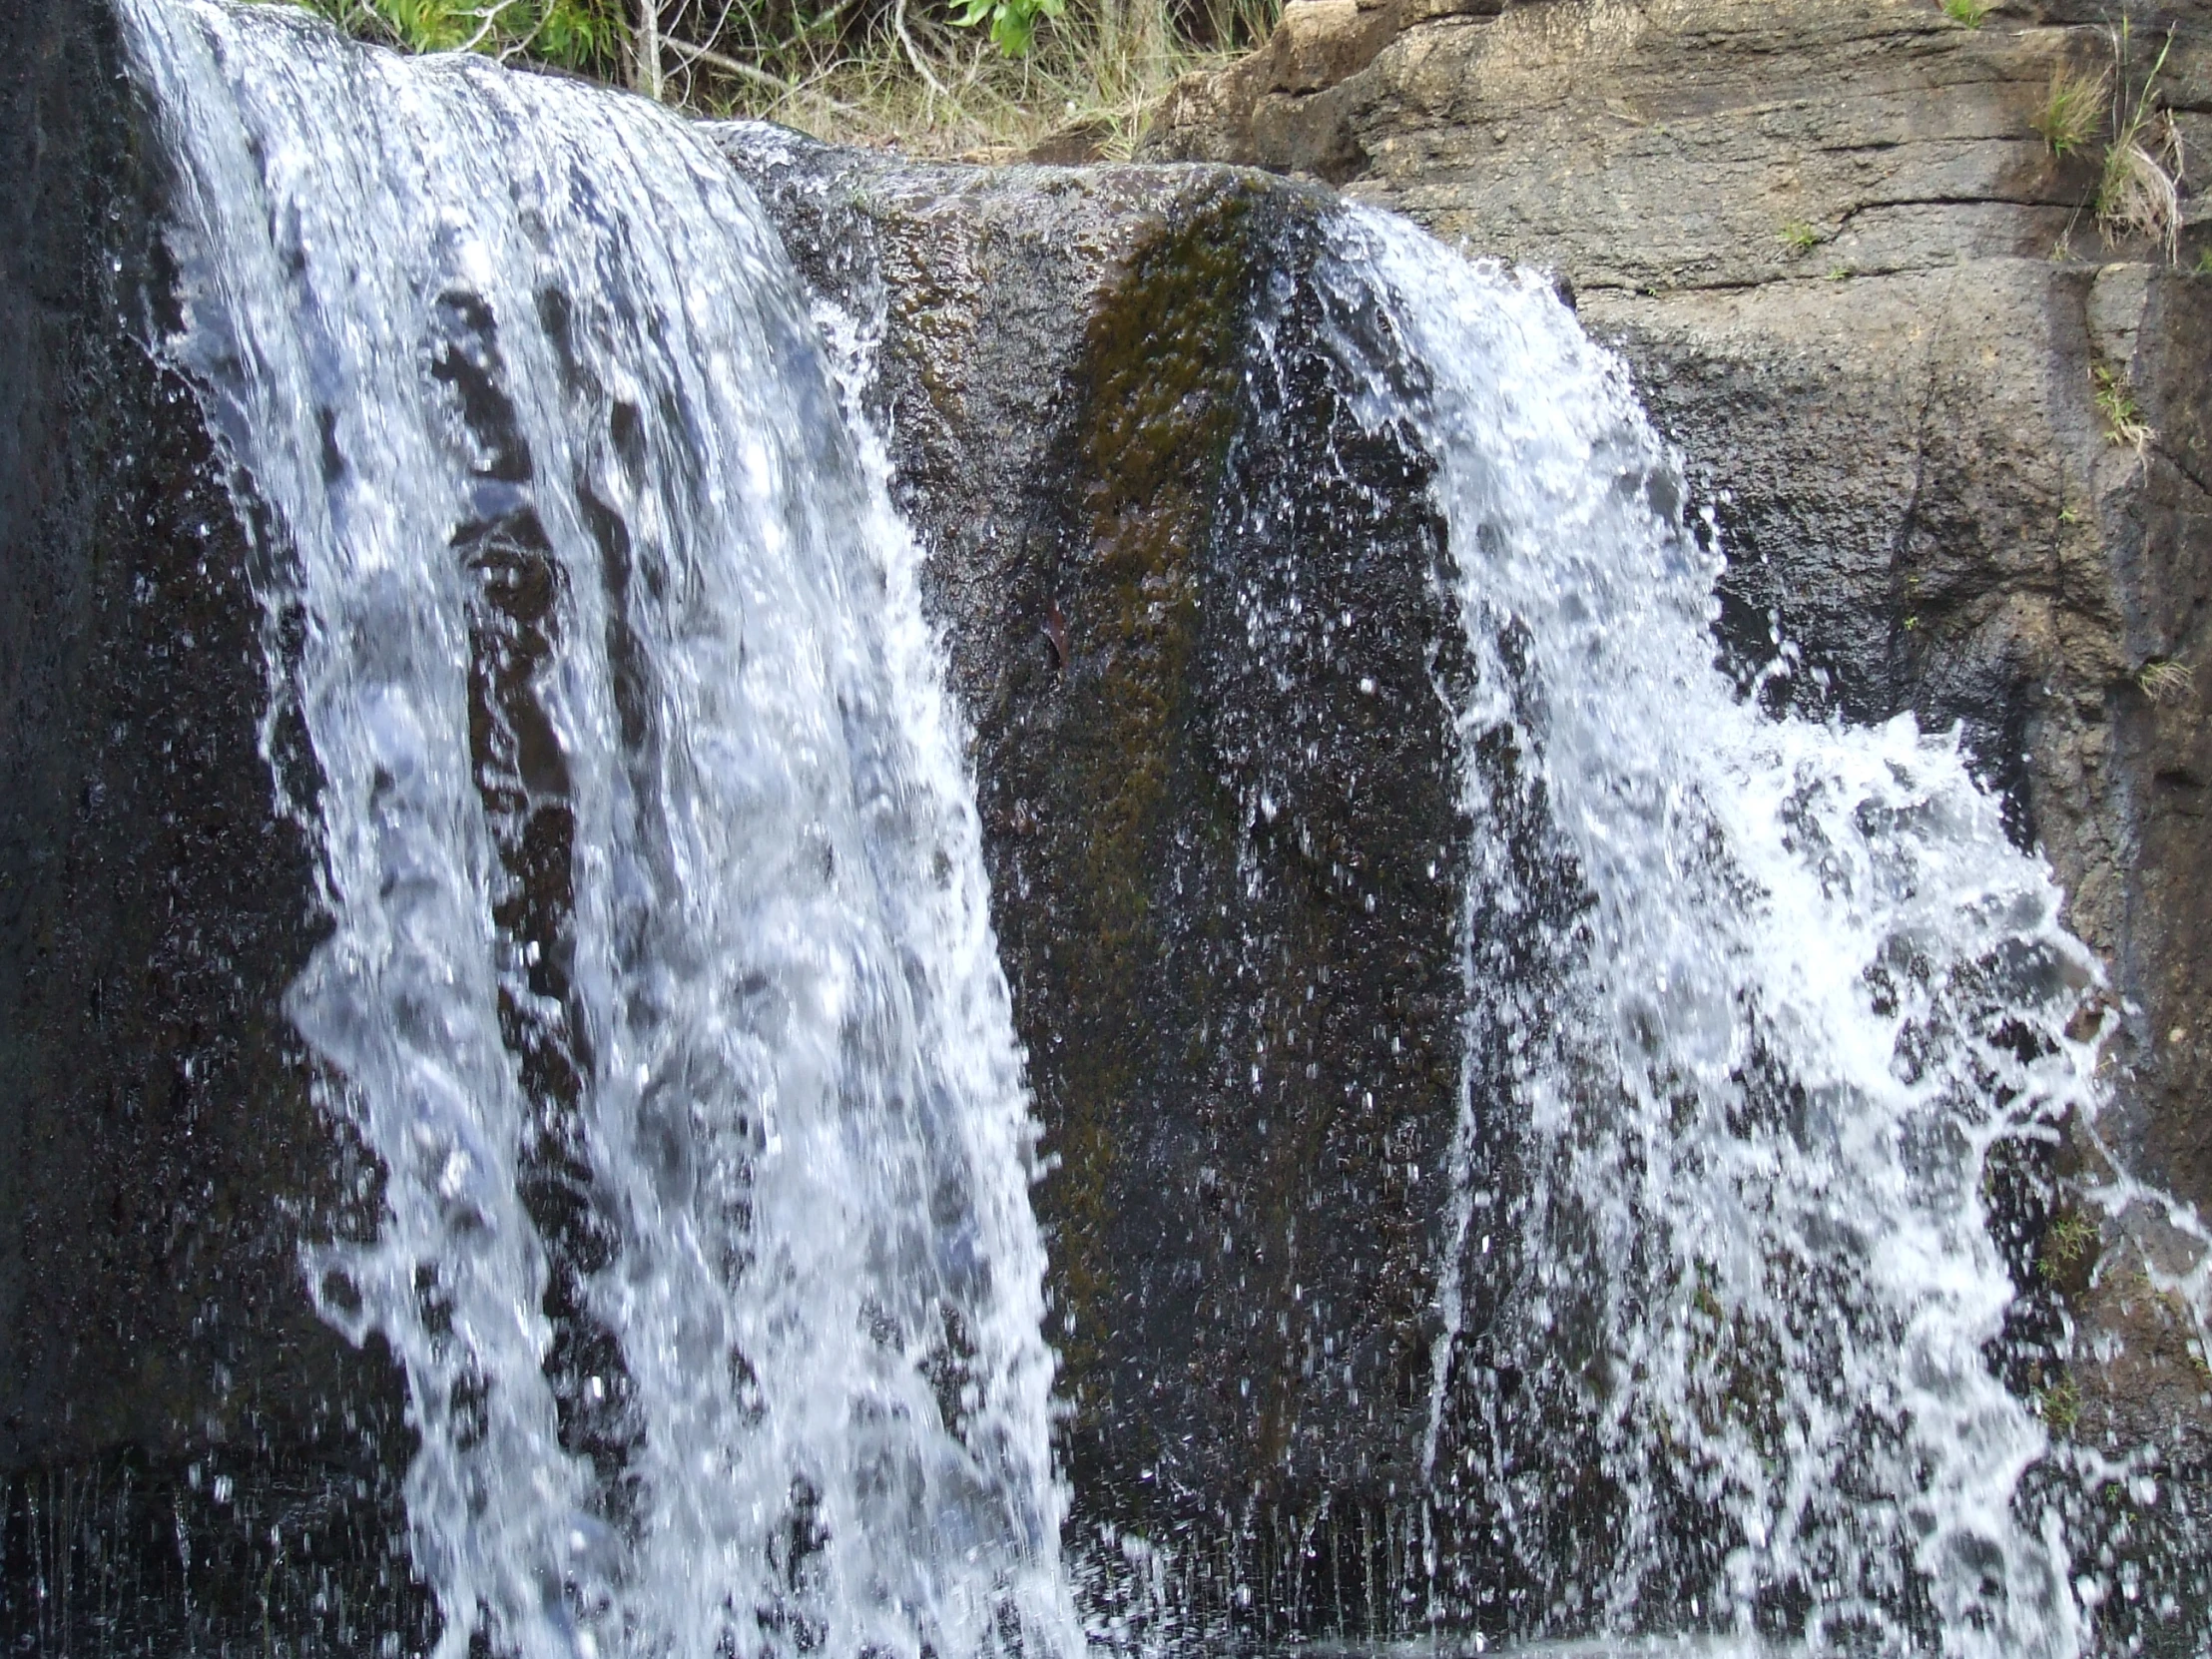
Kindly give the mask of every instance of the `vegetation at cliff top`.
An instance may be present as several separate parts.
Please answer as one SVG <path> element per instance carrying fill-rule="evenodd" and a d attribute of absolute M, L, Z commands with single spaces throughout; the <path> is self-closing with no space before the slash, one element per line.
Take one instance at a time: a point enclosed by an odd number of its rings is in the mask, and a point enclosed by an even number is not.
<path fill-rule="evenodd" d="M 624 85 L 699 114 L 762 116 L 839 141 L 891 145 L 916 154 L 1004 154 L 1073 127 L 1104 155 L 1126 154 L 1150 105 L 1180 73 L 1220 62 L 1266 38 L 1281 0 L 296 0 L 358 37 L 412 51 L 472 51 Z"/>

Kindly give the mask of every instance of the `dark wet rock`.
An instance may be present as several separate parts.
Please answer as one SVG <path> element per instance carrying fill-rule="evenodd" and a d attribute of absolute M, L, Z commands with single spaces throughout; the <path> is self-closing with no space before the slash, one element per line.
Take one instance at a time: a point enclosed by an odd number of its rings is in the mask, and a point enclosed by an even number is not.
<path fill-rule="evenodd" d="M 1450 716 L 1465 646 L 1421 457 L 1400 433 L 1363 434 L 1320 332 L 1323 194 L 1221 169 L 982 172 L 901 167 L 736 128 L 729 150 L 769 197 L 813 282 L 875 334 L 869 395 L 890 435 L 895 492 L 925 541 L 930 600 L 969 720 L 1000 939 L 1052 1169 L 1035 1192 L 1048 1237 L 1079 1539 L 1105 1524 L 1139 1528 L 1222 1580 L 1185 1588 L 1202 1605 L 1238 1578 L 1264 1603 L 1281 1555 L 1337 1588 L 1308 1596 L 1308 1623 L 1356 1627 L 1417 1483 L 1434 1346 L 1434 1273 L 1462 1051 L 1459 935 L 1467 833 Z M 1326 1508 L 1337 1530 L 1285 1543 Z"/>
<path fill-rule="evenodd" d="M 280 999 L 311 941 L 312 878 L 303 835 L 275 812 L 272 773 L 259 754 L 268 693 L 253 561 L 192 392 L 144 349 L 166 284 L 151 229 L 160 199 L 159 166 L 126 91 L 113 24 L 96 5 L 43 0 L 0 8 L 11 46 L 0 75 L 0 1648 L 28 1653 L 170 1652 L 272 1630 L 299 1651 L 345 1651 L 368 1630 L 405 1628 L 410 1579 L 398 1543 L 397 1475 L 407 1442 L 389 1368 L 349 1349 L 313 1315 L 294 1252 L 301 1224 L 330 1225 L 358 1169 L 326 1131 Z M 289 754 L 297 735 L 278 727 L 270 742 Z"/>

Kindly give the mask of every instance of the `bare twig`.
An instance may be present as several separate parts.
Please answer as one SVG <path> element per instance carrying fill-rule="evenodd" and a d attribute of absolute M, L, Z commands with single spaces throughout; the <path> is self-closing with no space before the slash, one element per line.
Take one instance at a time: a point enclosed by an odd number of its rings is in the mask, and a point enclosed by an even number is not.
<path fill-rule="evenodd" d="M 765 70 L 718 51 L 673 37 L 666 44 L 665 51 L 684 57 L 687 66 L 693 62 L 703 63 L 723 72 L 768 88 L 783 97 L 788 97 L 797 90 L 794 83 Z"/>
<path fill-rule="evenodd" d="M 927 66 L 907 30 L 905 0 L 894 0 L 892 19 L 893 30 L 911 65 L 929 89 L 956 111 L 958 106 Z"/>

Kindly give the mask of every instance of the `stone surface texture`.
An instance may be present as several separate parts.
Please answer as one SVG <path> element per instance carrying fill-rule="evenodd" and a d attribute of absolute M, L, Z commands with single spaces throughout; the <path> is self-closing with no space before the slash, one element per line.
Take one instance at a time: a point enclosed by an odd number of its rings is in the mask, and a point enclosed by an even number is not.
<path fill-rule="evenodd" d="M 1911 711 L 1929 728 L 1953 724 L 2068 892 L 2068 920 L 2109 966 L 2112 1107 L 2057 1160 L 2056 1174 L 2127 1170 L 2212 1216 L 2212 840 L 2207 834 L 2212 685 L 2212 276 L 2195 275 L 2212 223 L 2212 9 L 2006 0 L 1969 28 L 1929 0 L 1294 0 L 1270 43 L 1224 73 L 1186 78 L 1159 109 L 1144 155 L 1245 164 L 1330 181 L 1475 252 L 1556 270 L 1592 332 L 1619 345 L 1731 554 L 1721 633 L 1729 660 L 1746 675 L 1789 641 L 1803 665 L 1780 699 L 1865 720 Z M 2201 1455 L 2209 1412 L 2179 1302 L 2142 1279 L 2189 1263 L 2162 1205 L 2143 1203 L 2104 1225 L 2099 1269 L 2072 1290 L 2082 1435 L 2128 1444 L 2177 1434 Z M 2120 86 L 2173 127 L 2183 156 L 2175 246 L 2101 226 L 2093 207 Z M 2064 157 L 2038 131 L 2055 77 L 2104 84 L 2098 129 Z M 2129 1339 L 2109 1362 L 2092 1359 L 2100 1329 Z"/>
<path fill-rule="evenodd" d="M 267 1627 L 273 1603 L 291 1650 L 358 1651 L 366 1628 L 405 1630 L 420 1615 L 398 1539 L 398 1479 L 408 1447 L 391 1370 L 349 1347 L 314 1316 L 296 1259 L 300 1227 L 339 1224 L 357 1167 L 309 1101 L 307 1059 L 283 1015 L 282 996 L 313 940 L 310 853 L 294 823 L 279 814 L 262 744 L 269 695 L 255 561 L 192 391 L 148 352 L 170 291 L 154 232 L 164 195 L 163 161 L 128 87 L 112 18 L 88 0 L 6 0 L 0 16 L 11 46 L 0 75 L 0 1646 L 14 1653 L 187 1652 Z M 272 753 L 296 753 L 296 733 L 276 729 Z"/>
<path fill-rule="evenodd" d="M 859 340 L 869 406 L 889 441 L 893 489 L 927 550 L 927 593 L 969 721 L 999 933 L 1049 1165 L 1034 1195 L 1047 1233 L 1079 1538 L 1105 1523 L 1183 1542 L 1186 1567 L 1220 1549 L 1219 1581 L 1180 1592 L 1203 1603 L 1240 1577 L 1262 1599 L 1280 1526 L 1329 1502 L 1368 1542 L 1347 1544 L 1345 1626 L 1358 1628 L 1387 1542 L 1377 1516 L 1415 1491 L 1434 1338 L 1434 1281 L 1463 1045 L 1458 930 L 1467 838 L 1450 702 L 1465 646 L 1420 454 L 1394 436 L 1362 433 L 1318 322 L 1324 299 L 1311 279 L 1328 193 L 1223 168 L 921 169 L 734 127 L 725 147 L 769 200 L 838 338 Z"/>

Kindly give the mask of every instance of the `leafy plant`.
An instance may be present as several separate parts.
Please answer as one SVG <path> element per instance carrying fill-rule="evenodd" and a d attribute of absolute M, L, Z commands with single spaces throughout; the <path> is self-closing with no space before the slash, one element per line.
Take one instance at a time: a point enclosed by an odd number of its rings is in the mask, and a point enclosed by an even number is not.
<path fill-rule="evenodd" d="M 2044 1231 L 2039 1271 L 2044 1280 L 2057 1280 L 2082 1261 L 2097 1241 L 2096 1225 L 2080 1212 L 2069 1210 L 2053 1219 Z"/>
<path fill-rule="evenodd" d="M 451 50 L 469 45 L 483 22 L 466 0 L 308 0 L 309 5 L 355 33 L 415 52 Z"/>
<path fill-rule="evenodd" d="M 1018 56 L 1030 51 L 1039 22 L 1048 19 L 1057 19 L 1064 15 L 1064 0 L 961 0 L 961 8 L 956 14 L 955 21 L 965 28 L 988 22 L 990 39 L 1007 57 Z"/>
<path fill-rule="evenodd" d="M 2194 684 L 2193 671 L 2186 665 L 2172 660 L 2160 659 L 2147 663 L 2135 676 L 2137 686 L 2151 703 L 2161 705 L 2181 702 L 2193 692 Z"/>
<path fill-rule="evenodd" d="M 1811 223 L 1803 220 L 1792 220 L 1785 223 L 1778 234 L 1778 240 L 1793 253 L 1803 255 L 1826 240 Z"/>
<path fill-rule="evenodd" d="M 2029 123 L 2055 156 L 2062 158 L 2084 149 L 2093 142 L 2102 124 L 2109 92 L 2109 76 L 2088 74 L 2062 67 L 2051 78 L 2042 107 Z"/>
<path fill-rule="evenodd" d="M 505 58 L 524 57 L 581 73 L 609 75 L 619 71 L 629 36 L 618 0 L 302 0 L 354 35 L 415 52 L 474 50 Z"/>
<path fill-rule="evenodd" d="M 1941 9 L 1944 15 L 1953 21 L 1971 29 L 1978 29 L 1995 6 L 1995 0 L 1941 0 Z"/>
<path fill-rule="evenodd" d="M 2092 368 L 2093 400 L 2105 423 L 2109 441 L 2129 445 L 2141 453 L 2154 435 L 2130 391 L 2114 370 L 2102 363 Z"/>
<path fill-rule="evenodd" d="M 2212 246 L 2201 250 L 2192 270 L 2195 275 L 2204 276 L 2212 276 Z"/>
<path fill-rule="evenodd" d="M 583 0 L 554 0 L 543 9 L 533 44 L 536 53 L 554 64 L 581 71 L 597 65 L 612 65 L 621 62 L 627 42 L 627 30 L 619 16 Z"/>

